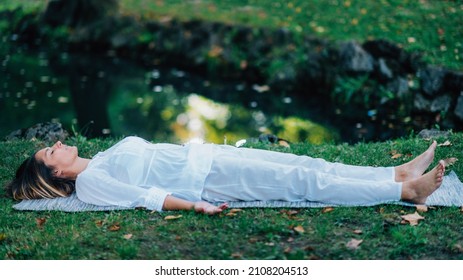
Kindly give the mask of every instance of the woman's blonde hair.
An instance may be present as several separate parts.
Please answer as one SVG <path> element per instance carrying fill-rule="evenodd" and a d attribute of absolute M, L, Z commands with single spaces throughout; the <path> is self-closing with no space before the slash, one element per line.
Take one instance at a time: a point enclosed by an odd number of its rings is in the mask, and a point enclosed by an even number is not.
<path fill-rule="evenodd" d="M 15 178 L 6 187 L 7 194 L 16 200 L 31 199 L 48 198 L 65 197 L 70 195 L 75 189 L 75 181 L 67 179 L 60 178 L 53 176 L 52 169 L 46 166 L 43 162 L 36 159 L 34 154 L 23 162 L 17 170 Z"/>

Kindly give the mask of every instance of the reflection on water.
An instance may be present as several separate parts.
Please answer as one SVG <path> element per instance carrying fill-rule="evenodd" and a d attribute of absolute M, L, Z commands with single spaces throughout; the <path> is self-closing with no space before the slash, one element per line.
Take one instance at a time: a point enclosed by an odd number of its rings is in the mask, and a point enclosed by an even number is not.
<path fill-rule="evenodd" d="M 234 82 L 214 82 L 177 69 L 149 68 L 121 60 L 111 53 L 105 55 L 71 54 L 64 52 L 34 52 L 19 48 L 12 49 L 4 43 L 0 48 L 1 69 L 0 82 L 0 138 L 4 137 L 10 132 L 16 129 L 29 127 L 36 123 L 53 120 L 61 122 L 69 130 L 89 137 L 135 135 L 160 141 L 183 142 L 196 138 L 215 143 L 232 143 L 244 138 L 256 137 L 262 133 L 271 133 L 294 142 L 301 141 L 319 143 L 336 139 L 336 133 L 306 119 L 307 115 L 303 106 L 288 96 L 273 93 L 266 85 L 250 85 Z"/>

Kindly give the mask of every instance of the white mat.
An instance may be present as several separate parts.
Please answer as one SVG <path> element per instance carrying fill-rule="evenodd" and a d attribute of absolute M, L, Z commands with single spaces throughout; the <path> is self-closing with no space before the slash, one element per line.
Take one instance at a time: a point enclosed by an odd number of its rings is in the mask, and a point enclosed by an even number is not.
<path fill-rule="evenodd" d="M 43 211 L 52 210 L 69 212 L 90 211 L 106 211 L 130 209 L 125 207 L 115 206 L 99 206 L 86 203 L 79 200 L 74 192 L 71 196 L 64 198 L 47 199 L 23 200 L 12 207 L 17 210 L 22 210 Z M 451 171 L 450 174 L 445 176 L 441 187 L 432 194 L 428 199 L 426 204 L 431 206 L 463 206 L 463 184 L 458 178 L 455 172 Z M 248 202 L 234 201 L 229 203 L 229 207 L 234 208 L 259 207 L 271 207 L 275 208 L 279 207 L 296 208 L 322 207 L 331 206 L 338 206 L 315 202 L 307 201 L 297 202 L 275 201 L 254 201 Z M 402 202 L 392 202 L 390 203 L 412 206 L 413 204 Z M 371 206 L 376 204 L 358 205 L 356 206 Z"/>

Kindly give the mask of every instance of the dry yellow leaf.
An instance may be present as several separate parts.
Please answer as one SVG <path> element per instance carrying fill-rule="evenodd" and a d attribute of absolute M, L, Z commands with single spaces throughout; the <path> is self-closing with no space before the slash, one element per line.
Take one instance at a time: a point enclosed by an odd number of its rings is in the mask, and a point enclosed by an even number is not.
<path fill-rule="evenodd" d="M 234 253 L 233 254 L 232 252 L 231 257 L 236 258 L 242 258 L 243 254 L 242 256 L 242 253 L 238 252 Z"/>
<path fill-rule="evenodd" d="M 123 235 L 123 238 L 127 240 L 131 239 L 133 235 L 134 234 L 129 234 L 131 233 Z"/>
<path fill-rule="evenodd" d="M 173 220 L 178 219 L 182 217 L 182 215 L 169 215 L 165 217 L 164 220 Z"/>
<path fill-rule="evenodd" d="M 418 224 L 420 219 L 421 220 L 425 218 L 417 213 L 419 212 L 416 212 L 412 214 L 403 215 L 401 216 L 404 221 L 409 223 L 412 226 L 414 226 Z"/>
<path fill-rule="evenodd" d="M 305 232 L 304 228 L 300 225 L 299 225 L 295 227 L 294 226 L 293 230 L 299 233 L 303 233 Z"/>
<path fill-rule="evenodd" d="M 437 145 L 442 147 L 443 146 L 451 146 L 452 145 L 450 141 L 448 140 L 447 140 L 443 143 Z"/>
<path fill-rule="evenodd" d="M 325 207 L 324 209 L 323 207 L 322 213 L 327 213 L 332 211 L 335 209 L 332 207 Z"/>
<path fill-rule="evenodd" d="M 120 230 L 121 227 L 120 227 L 119 223 L 116 223 L 112 225 L 107 228 L 111 231 L 116 231 Z"/>
<path fill-rule="evenodd" d="M 394 153 L 391 157 L 392 159 L 396 159 L 402 157 L 403 155 L 399 153 L 395 154 Z"/>
<path fill-rule="evenodd" d="M 36 218 L 36 222 L 38 227 L 42 227 L 46 221 L 46 218 Z"/>
<path fill-rule="evenodd" d="M 360 229 L 357 229 L 353 231 L 353 233 L 357 234 L 361 234 L 364 232 Z"/>
<path fill-rule="evenodd" d="M 352 249 L 357 249 L 359 246 L 363 241 L 362 239 L 354 239 L 354 238 L 350 240 L 346 245 L 347 248 Z"/>
<path fill-rule="evenodd" d="M 232 210 L 231 208 L 229 212 L 231 213 L 235 213 L 243 211 L 242 209 L 237 208 L 233 208 Z"/>

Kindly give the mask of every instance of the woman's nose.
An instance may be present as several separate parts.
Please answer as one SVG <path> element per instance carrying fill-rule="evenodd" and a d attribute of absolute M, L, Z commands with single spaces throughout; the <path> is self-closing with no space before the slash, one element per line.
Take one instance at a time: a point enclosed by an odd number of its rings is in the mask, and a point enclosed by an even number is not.
<path fill-rule="evenodd" d="M 60 148 L 62 145 L 63 144 L 59 141 L 58 140 L 55 144 L 56 149 L 57 148 Z"/>

